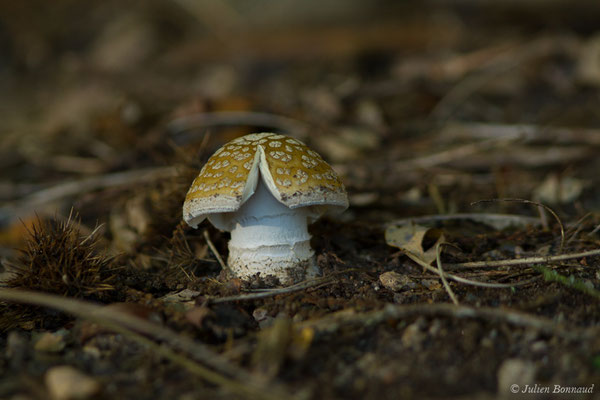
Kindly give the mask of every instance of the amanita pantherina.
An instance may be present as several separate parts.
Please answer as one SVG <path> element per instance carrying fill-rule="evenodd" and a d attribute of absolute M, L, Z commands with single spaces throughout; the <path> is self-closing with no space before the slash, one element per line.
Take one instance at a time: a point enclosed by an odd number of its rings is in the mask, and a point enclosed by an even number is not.
<path fill-rule="evenodd" d="M 336 173 L 318 154 L 296 139 L 272 133 L 259 133 L 244 136 L 231 141 L 219 149 L 211 156 L 194 181 L 186 197 L 183 209 L 184 220 L 194 228 L 206 218 L 218 229 L 232 232 L 229 247 L 228 265 L 234 275 L 246 280 L 258 274 L 262 277 L 276 276 L 282 284 L 297 282 L 318 272 L 307 226 L 327 211 L 344 211 L 348 206 L 347 196 L 343 185 Z"/>

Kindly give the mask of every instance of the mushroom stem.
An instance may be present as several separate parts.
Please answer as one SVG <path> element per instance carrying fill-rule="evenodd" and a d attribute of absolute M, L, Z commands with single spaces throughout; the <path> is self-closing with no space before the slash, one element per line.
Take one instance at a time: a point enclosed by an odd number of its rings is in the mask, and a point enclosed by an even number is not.
<path fill-rule="evenodd" d="M 272 275 L 277 277 L 282 284 L 288 284 L 300 281 L 306 277 L 316 275 L 318 272 L 313 251 L 310 246 L 310 235 L 307 229 L 308 212 L 304 208 L 290 209 L 278 201 L 270 192 L 260 176 L 255 192 L 239 210 L 231 215 L 231 240 L 229 244 L 229 253 L 228 264 L 233 273 L 238 277 L 246 280 L 259 273 L 263 278 Z"/>

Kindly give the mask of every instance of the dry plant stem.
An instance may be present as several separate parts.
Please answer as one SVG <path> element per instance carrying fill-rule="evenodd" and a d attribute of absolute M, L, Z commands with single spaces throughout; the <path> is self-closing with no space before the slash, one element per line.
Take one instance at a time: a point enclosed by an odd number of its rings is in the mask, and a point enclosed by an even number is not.
<path fill-rule="evenodd" d="M 100 189 L 118 186 L 129 185 L 142 182 L 149 182 L 164 178 L 175 176 L 177 170 L 172 167 L 158 167 L 101 175 L 73 181 L 60 183 L 51 187 L 37 191 L 20 200 L 12 206 L 18 212 L 30 212 L 34 209 L 64 198 Z"/>
<path fill-rule="evenodd" d="M 537 142 L 552 143 L 553 145 L 562 144 L 584 144 L 592 146 L 600 146 L 600 130 L 596 129 L 585 129 L 565 127 L 557 127 L 522 124 L 513 124 L 515 125 L 471 122 L 448 122 L 440 134 L 443 139 L 451 142 L 456 140 L 479 139 L 478 140 L 505 137 L 512 137 L 516 134 L 521 135 L 526 142 Z"/>
<path fill-rule="evenodd" d="M 255 293 L 245 294 L 225 297 L 213 298 L 209 298 L 208 301 L 211 304 L 216 304 L 228 302 L 243 301 L 253 300 L 270 297 L 283 294 L 288 294 L 310 288 L 314 288 L 324 286 L 334 282 L 334 277 L 328 276 L 329 277 L 310 279 L 297 284 L 282 288 L 270 289 L 265 290 Z"/>
<path fill-rule="evenodd" d="M 412 260 L 421 266 L 425 269 L 436 274 L 441 277 L 445 277 L 453 280 L 457 282 L 475 286 L 491 288 L 512 288 L 512 287 L 525 285 L 530 283 L 530 281 L 526 281 L 522 282 L 507 284 L 493 283 L 481 282 L 468 279 L 444 272 L 432 267 L 420 258 L 417 255 L 405 250 L 403 250 L 406 255 Z"/>
<path fill-rule="evenodd" d="M 600 231 L 600 224 L 594 228 L 588 235 L 590 235 L 590 236 L 595 234 L 596 233 Z"/>
<path fill-rule="evenodd" d="M 213 243 L 210 238 L 207 230 L 204 230 L 203 235 L 211 251 L 224 271 L 225 271 L 232 277 L 232 273 L 229 267 L 223 260 Z"/>
<path fill-rule="evenodd" d="M 446 290 L 453 303 L 456 305 L 459 305 L 459 302 L 456 297 L 454 293 L 448 283 L 444 275 L 444 272 L 442 268 L 442 264 L 440 256 L 441 256 L 441 245 L 446 245 L 449 243 L 438 243 L 436 246 L 436 261 L 439 272 L 439 275 Z"/>
<path fill-rule="evenodd" d="M 544 211 L 544 208 L 540 206 L 537 207 L 542 227 L 545 230 L 550 230 L 547 215 Z"/>
<path fill-rule="evenodd" d="M 272 386 L 268 389 L 252 375 L 230 363 L 220 355 L 202 345 L 176 333 L 165 327 L 144 320 L 80 300 L 37 292 L 0 288 L 0 300 L 34 305 L 52 308 L 99 324 L 112 330 L 126 335 L 153 348 L 172 361 L 184 366 L 193 373 L 210 382 L 233 392 L 257 399 L 273 400 L 292 396 L 281 388 Z M 172 349 L 162 346 L 147 338 L 141 334 L 163 341 Z M 176 353 L 173 349 L 183 352 L 208 366 L 204 366 L 191 359 Z"/>
<path fill-rule="evenodd" d="M 572 225 L 569 226 L 566 233 L 568 235 L 570 235 L 566 243 L 569 244 L 573 242 L 584 228 L 583 222 L 592 216 L 592 212 L 588 212 Z"/>
<path fill-rule="evenodd" d="M 388 321 L 420 316 L 438 317 L 443 316 L 460 319 L 477 319 L 501 323 L 505 323 L 524 328 L 532 328 L 546 334 L 558 336 L 570 340 L 594 339 L 598 334 L 598 328 L 581 328 L 570 326 L 562 326 L 551 320 L 513 310 L 485 307 L 473 307 L 469 306 L 437 303 L 433 304 L 399 305 L 389 304 L 382 309 L 363 313 L 356 313 L 352 310 L 343 310 L 319 319 L 306 321 L 295 325 L 296 329 L 312 329 L 317 333 L 333 333 L 350 325 L 358 325 L 365 327 L 376 325 Z"/>
<path fill-rule="evenodd" d="M 549 207 L 541 203 L 525 199 L 511 198 L 505 198 L 501 199 L 491 199 L 479 200 L 475 202 L 471 203 L 471 205 L 474 205 L 485 202 L 519 202 L 527 204 L 531 204 L 540 207 L 542 207 L 550 213 L 553 214 L 552 215 L 558 223 L 560 228 L 561 234 L 561 241 L 560 245 L 559 252 L 560 253 L 564 247 L 565 239 L 565 232 L 563 224 L 558 215 Z"/>
<path fill-rule="evenodd" d="M 438 186 L 431 182 L 428 186 L 428 192 L 429 196 L 433 201 L 436 207 L 439 214 L 446 214 L 446 209 L 445 204 L 443 198 L 440 193 Z"/>
<path fill-rule="evenodd" d="M 480 213 L 458 213 L 460 214 L 440 215 L 428 215 L 397 220 L 385 224 L 386 226 L 397 225 L 404 225 L 413 223 L 418 224 L 424 224 L 442 221 L 465 220 L 470 220 L 489 225 L 499 230 L 503 229 L 512 225 L 517 225 L 521 226 L 530 225 L 539 225 L 540 223 L 539 218 L 518 215 L 506 214 Z"/>
<path fill-rule="evenodd" d="M 169 123 L 168 129 L 172 134 L 177 135 L 192 129 L 204 128 L 208 126 L 219 126 L 244 125 L 266 127 L 274 128 L 290 134 L 300 138 L 306 137 L 310 127 L 309 125 L 303 122 L 286 117 L 267 113 L 236 111 L 224 111 L 220 112 L 199 113 L 175 119 Z"/>
<path fill-rule="evenodd" d="M 30 160 L 31 163 L 40 167 L 49 167 L 58 171 L 81 174 L 98 174 L 104 172 L 106 169 L 106 163 L 102 160 L 91 157 L 87 157 L 69 156 L 65 155 L 61 156 L 60 155 L 51 157 L 47 160 Z"/>
<path fill-rule="evenodd" d="M 482 142 L 471 143 L 433 154 L 397 162 L 393 164 L 395 170 L 411 170 L 417 168 L 427 169 L 438 165 L 447 163 L 451 161 L 464 158 L 476 153 L 508 145 L 520 139 L 520 135 L 516 135 L 497 139 L 496 138 L 480 141 Z"/>
<path fill-rule="evenodd" d="M 560 261 L 595 256 L 600 256 L 600 249 L 596 249 L 578 253 L 565 254 L 554 256 L 542 256 L 514 259 L 491 261 L 482 261 L 450 264 L 446 264 L 445 267 L 454 269 L 467 268 L 496 268 L 502 266 L 510 266 L 519 265 L 538 264 L 543 263 L 547 264 Z"/>

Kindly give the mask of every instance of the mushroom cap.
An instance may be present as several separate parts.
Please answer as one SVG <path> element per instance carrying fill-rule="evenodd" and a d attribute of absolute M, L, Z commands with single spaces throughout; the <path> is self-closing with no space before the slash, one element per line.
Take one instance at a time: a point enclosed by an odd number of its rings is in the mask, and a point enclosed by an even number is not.
<path fill-rule="evenodd" d="M 334 211 L 341 212 L 348 207 L 347 195 L 343 184 L 333 169 L 319 155 L 297 139 L 273 133 L 256 133 L 237 138 L 218 149 L 208 160 L 192 184 L 186 196 L 183 208 L 183 218 L 190 226 L 195 227 L 207 217 L 219 228 L 227 230 L 227 226 L 219 222 L 220 218 L 214 218 L 216 214 L 235 212 L 250 198 L 256 189 L 259 178 L 262 178 L 269 191 L 277 200 L 291 209 L 309 207 L 309 219 L 314 220 L 325 212 Z"/>

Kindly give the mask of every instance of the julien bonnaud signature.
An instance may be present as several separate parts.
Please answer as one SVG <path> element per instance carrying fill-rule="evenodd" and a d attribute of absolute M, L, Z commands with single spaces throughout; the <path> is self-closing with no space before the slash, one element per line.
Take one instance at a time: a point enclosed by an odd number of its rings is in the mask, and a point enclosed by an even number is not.
<path fill-rule="evenodd" d="M 537 384 L 531 385 L 527 384 L 522 386 L 516 385 L 511 385 L 511 393 L 528 393 L 537 394 L 541 393 L 552 394 L 578 394 L 593 393 L 595 383 L 587 386 L 565 386 L 556 384 L 552 385 L 541 385 Z"/>

